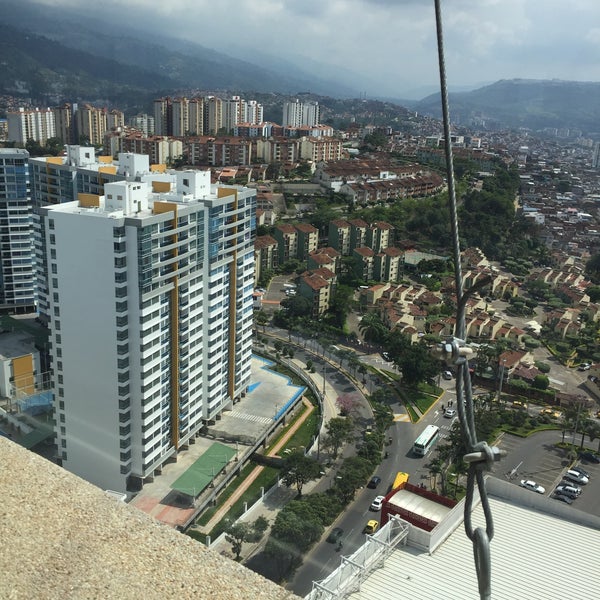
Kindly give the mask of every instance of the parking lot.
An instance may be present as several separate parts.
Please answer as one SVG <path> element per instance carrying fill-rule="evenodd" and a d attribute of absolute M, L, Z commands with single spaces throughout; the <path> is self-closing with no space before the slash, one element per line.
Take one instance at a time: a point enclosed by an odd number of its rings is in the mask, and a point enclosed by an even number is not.
<path fill-rule="evenodd" d="M 551 496 L 556 486 L 560 484 L 563 476 L 570 465 L 563 450 L 556 447 L 556 443 L 563 439 L 560 430 L 540 432 L 532 436 L 525 438 L 504 434 L 499 443 L 500 448 L 507 452 L 507 456 L 503 458 L 495 469 L 494 476 L 512 481 L 515 485 L 519 485 L 521 480 L 532 480 L 544 487 L 546 496 Z M 600 494 L 600 465 L 584 461 L 576 461 L 591 475 L 589 483 L 581 486 L 583 491 L 579 497 L 571 504 L 574 508 L 593 515 L 600 516 L 600 504 L 597 500 Z"/>

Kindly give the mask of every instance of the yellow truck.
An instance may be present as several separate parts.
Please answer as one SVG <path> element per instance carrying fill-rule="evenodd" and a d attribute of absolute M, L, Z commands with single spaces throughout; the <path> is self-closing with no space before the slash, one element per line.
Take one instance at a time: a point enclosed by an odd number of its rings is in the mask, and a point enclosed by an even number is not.
<path fill-rule="evenodd" d="M 393 490 L 397 489 L 403 484 L 409 481 L 409 474 L 405 472 L 398 472 L 393 483 L 392 488 Z"/>

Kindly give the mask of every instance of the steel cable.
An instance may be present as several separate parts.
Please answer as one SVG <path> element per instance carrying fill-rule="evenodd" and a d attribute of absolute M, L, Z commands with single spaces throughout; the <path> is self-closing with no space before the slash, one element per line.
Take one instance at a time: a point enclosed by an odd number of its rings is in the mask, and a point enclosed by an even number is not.
<path fill-rule="evenodd" d="M 443 42 L 442 21 L 440 0 L 434 0 L 436 22 L 438 54 L 447 178 L 453 247 L 454 270 L 457 305 L 455 338 L 442 346 L 447 362 L 451 359 L 457 368 L 456 386 L 458 415 L 468 454 L 463 459 L 469 464 L 464 512 L 465 532 L 473 545 L 475 567 L 478 580 L 479 593 L 481 600 L 491 599 L 491 565 L 490 544 L 494 531 L 491 509 L 485 486 L 484 472 L 491 469 L 494 461 L 499 459 L 501 453 L 495 448 L 490 448 L 486 442 L 478 442 L 475 427 L 472 391 L 467 352 L 462 351 L 465 347 L 466 334 L 465 319 L 466 303 L 473 289 L 463 293 L 460 248 L 451 138 Z M 486 524 L 485 529 L 480 527 L 473 528 L 471 516 L 475 497 L 475 484 L 478 490 Z"/>

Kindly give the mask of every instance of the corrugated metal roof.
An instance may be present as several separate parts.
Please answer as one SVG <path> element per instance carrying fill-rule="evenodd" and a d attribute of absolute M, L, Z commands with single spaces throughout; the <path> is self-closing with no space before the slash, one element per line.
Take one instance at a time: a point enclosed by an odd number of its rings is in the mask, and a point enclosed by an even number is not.
<path fill-rule="evenodd" d="M 539 511 L 492 497 L 490 500 L 496 533 L 491 543 L 492 575 L 492 599 L 497 600 L 531 599 L 540 600 L 565 596 L 586 600 L 597 598 L 600 590 L 600 570 L 597 563 L 600 556 L 600 530 L 560 518 L 542 511 L 545 503 L 557 503 L 549 498 L 539 498 Z M 362 583 L 360 591 L 347 597 L 354 600 L 390 600 L 404 598 L 412 600 L 462 600 L 479 598 L 472 546 L 461 525 L 432 555 L 407 546 L 398 548 L 387 558 L 383 567 L 375 571 Z M 482 508 L 478 504 L 473 513 L 474 525 L 485 526 Z M 574 515 L 578 512 L 574 507 L 564 507 L 574 511 Z"/>

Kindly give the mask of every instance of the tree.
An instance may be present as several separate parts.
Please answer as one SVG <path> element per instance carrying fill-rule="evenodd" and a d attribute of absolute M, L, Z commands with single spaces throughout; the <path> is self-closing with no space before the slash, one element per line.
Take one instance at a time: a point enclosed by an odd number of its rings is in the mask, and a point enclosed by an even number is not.
<path fill-rule="evenodd" d="M 336 404 L 340 412 L 341 416 L 349 416 L 353 415 L 357 412 L 357 408 L 359 403 L 358 399 L 351 393 L 347 393 L 340 396 L 336 399 Z"/>
<path fill-rule="evenodd" d="M 369 312 L 363 316 L 359 324 L 359 329 L 365 341 L 381 343 L 385 340 L 389 332 L 388 328 L 384 324 L 379 314 L 375 312 Z"/>
<path fill-rule="evenodd" d="M 256 313 L 255 318 L 256 324 L 263 327 L 263 333 L 264 333 L 266 329 L 266 325 L 267 325 L 269 321 L 269 317 L 265 311 L 264 310 L 260 310 Z"/>
<path fill-rule="evenodd" d="M 229 526 L 226 530 L 226 541 L 232 545 L 232 552 L 235 554 L 236 560 L 239 560 L 244 542 L 250 541 L 253 533 L 253 527 L 248 523 L 242 522 L 238 522 Z"/>
<path fill-rule="evenodd" d="M 589 297 L 591 302 L 596 303 L 600 300 L 600 285 L 591 285 L 586 288 L 585 292 Z"/>
<path fill-rule="evenodd" d="M 321 466 L 317 461 L 305 455 L 301 452 L 294 452 L 285 459 L 282 469 L 282 480 L 284 484 L 290 487 L 295 484 L 299 496 L 302 496 L 302 488 L 307 482 L 319 478 L 321 471 Z"/>
<path fill-rule="evenodd" d="M 534 377 L 534 379 L 532 383 L 532 387 L 539 390 L 544 390 L 548 389 L 549 385 L 549 378 L 545 375 L 539 374 Z"/>
<path fill-rule="evenodd" d="M 337 417 L 329 420 L 325 426 L 326 431 L 326 435 L 321 443 L 322 447 L 331 452 L 334 461 L 337 457 L 340 449 L 344 444 L 354 440 L 354 432 L 355 428 L 353 420 L 348 417 Z"/>
<path fill-rule="evenodd" d="M 600 253 L 596 253 L 590 257 L 586 264 L 585 268 L 585 272 L 593 283 L 600 284 Z"/>
<path fill-rule="evenodd" d="M 338 328 L 343 328 L 346 322 L 348 313 L 351 308 L 354 289 L 346 285 L 337 285 L 330 306 L 330 312 L 335 316 L 335 323 Z"/>
<path fill-rule="evenodd" d="M 356 489 L 364 486 L 366 481 L 373 469 L 373 465 L 369 460 L 359 456 L 353 456 L 346 459 L 337 474 L 334 486 L 334 491 L 345 504 L 351 501 L 354 496 Z"/>
<path fill-rule="evenodd" d="M 306 298 L 297 294 L 296 296 L 289 297 L 281 301 L 282 306 L 287 309 L 288 316 L 294 318 L 306 316 L 310 316 L 312 313 L 312 306 L 310 301 Z"/>
<path fill-rule="evenodd" d="M 433 357 L 428 348 L 422 343 L 412 345 L 404 351 L 402 355 L 395 360 L 402 372 L 403 382 L 409 386 L 413 386 L 419 383 L 435 377 L 439 370 L 439 361 Z"/>
<path fill-rule="evenodd" d="M 280 541 L 294 546 L 302 551 L 306 551 L 313 543 L 319 539 L 323 531 L 323 526 L 318 515 L 315 515 L 304 502 L 293 501 L 282 510 L 278 514 L 272 527 L 271 534 Z"/>
<path fill-rule="evenodd" d="M 372 402 L 372 407 L 374 415 L 375 425 L 378 431 L 382 433 L 388 429 L 392 425 L 394 421 L 392 410 L 389 405 L 373 401 Z"/>

